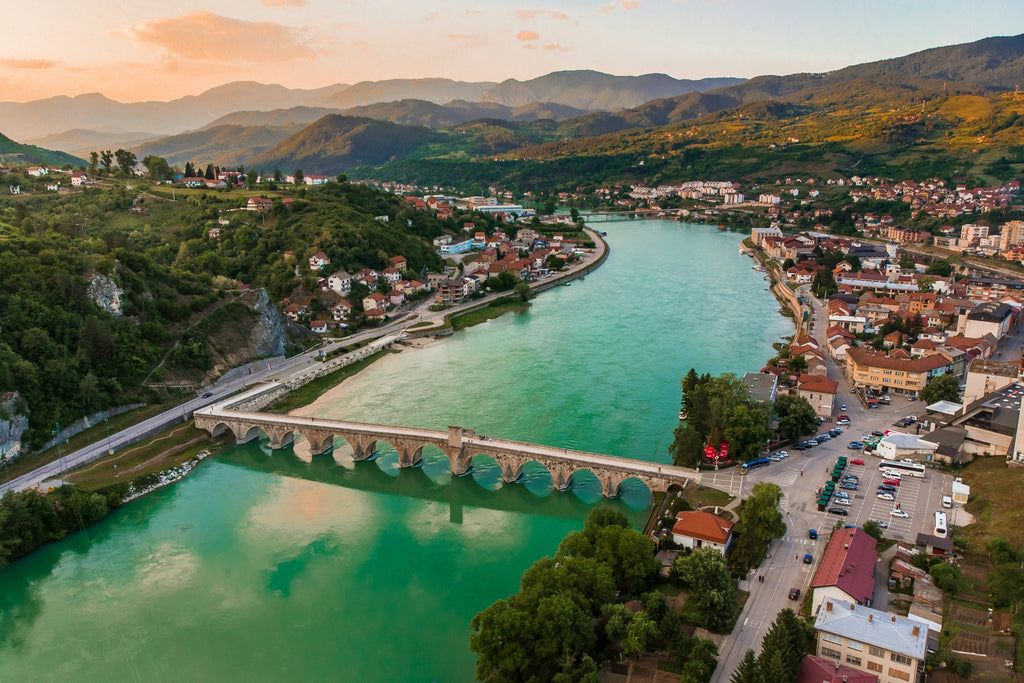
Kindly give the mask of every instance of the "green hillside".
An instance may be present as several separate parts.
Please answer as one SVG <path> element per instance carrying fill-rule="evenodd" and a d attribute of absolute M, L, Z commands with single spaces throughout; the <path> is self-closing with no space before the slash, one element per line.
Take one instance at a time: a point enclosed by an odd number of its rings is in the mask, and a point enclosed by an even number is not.
<path fill-rule="evenodd" d="M 301 123 L 280 126 L 258 125 L 220 125 L 148 142 L 133 149 L 139 159 L 152 155 L 164 157 L 169 164 L 182 166 L 189 161 L 198 166 L 204 166 L 211 163 L 217 166 L 237 167 L 246 160 L 266 151 L 304 128 Z"/>
<path fill-rule="evenodd" d="M 86 164 L 84 160 L 63 152 L 46 149 L 32 145 L 18 143 L 0 133 L 0 163 L 7 164 L 41 164 L 59 167 L 69 164 L 75 166 L 82 166 Z"/>

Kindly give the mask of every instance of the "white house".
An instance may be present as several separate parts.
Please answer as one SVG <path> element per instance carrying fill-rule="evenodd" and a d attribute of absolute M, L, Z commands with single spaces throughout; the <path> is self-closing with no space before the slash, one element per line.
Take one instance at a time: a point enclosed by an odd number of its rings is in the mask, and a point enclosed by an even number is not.
<path fill-rule="evenodd" d="M 311 270 L 321 270 L 330 264 L 331 260 L 324 252 L 320 251 L 309 257 L 309 266 Z"/>
<path fill-rule="evenodd" d="M 326 288 L 344 295 L 349 293 L 351 289 L 351 277 L 346 271 L 339 271 L 327 277 L 327 283 Z"/>
<path fill-rule="evenodd" d="M 713 547 L 725 554 L 732 540 L 733 522 L 702 511 L 684 511 L 677 514 L 677 520 L 672 530 L 673 541 L 679 546 L 688 548 L 697 549 L 705 547 Z"/>

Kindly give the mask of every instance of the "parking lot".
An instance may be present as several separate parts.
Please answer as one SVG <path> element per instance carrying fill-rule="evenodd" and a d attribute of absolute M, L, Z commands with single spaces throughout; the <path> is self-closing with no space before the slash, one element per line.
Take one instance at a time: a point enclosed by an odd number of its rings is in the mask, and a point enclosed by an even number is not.
<path fill-rule="evenodd" d="M 801 452 L 787 446 L 788 457 L 742 476 L 743 495 L 748 495 L 751 487 L 759 481 L 769 481 L 780 486 L 784 495 L 782 507 L 795 538 L 801 536 L 805 528 L 827 528 L 839 521 L 860 525 L 872 518 L 888 525 L 885 536 L 914 543 L 919 532 L 934 533 L 933 513 L 941 509 L 941 495 L 949 495 L 952 479 L 950 475 L 927 469 L 924 479 L 904 474 L 890 501 L 877 498 L 878 487 L 885 478 L 878 468 L 881 457 L 848 448 L 850 441 L 863 441 L 874 431 L 892 430 L 907 433 L 915 432 L 915 427 L 896 428 L 893 423 L 908 415 L 916 415 L 923 405 L 900 397 L 893 397 L 892 404 L 867 409 L 853 395 L 846 411 L 852 421 L 839 436 Z M 817 511 L 817 491 L 830 479 L 832 469 L 839 457 L 844 455 L 851 461 L 861 458 L 863 465 L 848 464 L 844 474 L 856 474 L 860 480 L 856 491 L 848 491 L 850 506 L 837 506 L 833 500 L 826 508 L 841 507 L 849 513 L 845 516 Z M 889 514 L 896 505 L 910 516 L 903 518 Z M 823 424 L 818 434 L 835 428 L 835 422 Z M 721 473 L 720 478 L 730 477 L 732 483 L 738 475 Z"/>

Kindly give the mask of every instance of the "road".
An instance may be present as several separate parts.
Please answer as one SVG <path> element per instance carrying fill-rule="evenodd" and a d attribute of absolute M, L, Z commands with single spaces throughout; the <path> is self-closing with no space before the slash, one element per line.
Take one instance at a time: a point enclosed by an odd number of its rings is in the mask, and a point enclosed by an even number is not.
<path fill-rule="evenodd" d="M 47 480 L 57 478 L 66 472 L 107 455 L 109 447 L 114 452 L 188 419 L 194 411 L 215 403 L 250 385 L 275 379 L 284 380 L 313 363 L 321 352 L 328 353 L 340 347 L 375 339 L 391 334 L 403 332 L 412 325 L 424 322 L 440 325 L 446 316 L 509 295 L 505 292 L 492 294 L 478 300 L 466 302 L 441 311 L 430 311 L 431 300 L 427 299 L 412 310 L 400 313 L 398 318 L 382 326 L 362 331 L 342 339 L 328 340 L 311 350 L 292 357 L 276 365 L 257 370 L 248 375 L 215 384 L 210 395 L 192 399 L 119 432 L 111 434 L 109 438 L 85 447 L 23 475 L 0 485 L 0 493 L 38 486 Z M 594 253 L 568 269 L 558 279 L 570 277 L 590 270 L 606 253 L 607 245 L 593 230 L 586 230 L 598 246 Z M 550 283 L 551 279 L 533 283 L 532 287 L 544 287 Z"/>
<path fill-rule="evenodd" d="M 786 535 L 772 543 L 770 556 L 739 585 L 751 593 L 734 630 L 721 644 L 719 662 L 712 681 L 727 682 L 747 649 L 760 650 L 761 641 L 779 611 L 787 607 L 799 610 L 828 539 L 828 531 L 839 522 L 860 525 L 872 518 L 888 523 L 887 537 L 914 542 L 918 532 L 933 533 L 931 512 L 941 509 L 941 495 L 950 493 L 952 476 L 930 470 L 923 480 L 904 476 L 893 502 L 876 499 L 875 492 L 882 479 L 877 467 L 879 458 L 848 448 L 848 443 L 874 431 L 899 430 L 891 424 L 905 415 L 919 415 L 924 405 L 894 394 L 891 405 L 870 409 L 850 389 L 839 368 L 827 357 L 828 375 L 839 382 L 836 404 L 846 404 L 846 410 L 836 410 L 849 415 L 851 422 L 839 437 L 805 451 L 790 450 L 788 458 L 742 477 L 737 470 L 703 474 L 702 485 L 723 489 L 734 495 L 747 496 L 755 483 L 766 481 L 779 485 L 784 494 L 780 505 L 787 527 Z M 840 455 L 864 459 L 865 465 L 849 465 L 847 471 L 861 477 L 859 490 L 851 493 L 849 516 L 843 517 L 817 511 L 816 492 L 827 479 L 832 467 Z M 824 349 L 823 336 L 827 328 L 826 312 L 822 302 L 815 300 L 805 285 L 798 292 L 810 302 L 813 324 L 810 332 Z M 881 569 L 876 571 L 876 608 L 886 609 L 888 598 Z M 889 516 L 894 502 L 911 515 L 908 520 Z M 801 601 L 794 602 L 787 599 L 791 587 L 801 589 Z M 808 529 L 820 530 L 819 540 L 809 540 Z M 813 564 L 803 564 L 802 556 L 811 552 Z M 824 423 L 818 433 L 834 428 L 835 423 Z M 764 584 L 757 581 L 758 572 L 766 578 Z M 1011 341 L 1006 348 L 1020 347 Z"/>

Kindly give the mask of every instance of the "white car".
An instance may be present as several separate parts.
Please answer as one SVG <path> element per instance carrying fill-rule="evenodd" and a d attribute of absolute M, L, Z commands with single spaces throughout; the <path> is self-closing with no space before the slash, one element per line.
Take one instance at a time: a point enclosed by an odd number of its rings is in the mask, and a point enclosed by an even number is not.
<path fill-rule="evenodd" d="M 891 501 L 895 500 L 894 496 L 890 493 L 882 491 L 876 494 L 876 498 L 887 501 Z"/>
<path fill-rule="evenodd" d="M 845 506 L 850 506 L 853 504 L 849 498 L 840 498 L 836 497 L 833 502 L 838 505 Z"/>
<path fill-rule="evenodd" d="M 789 456 L 788 452 L 784 450 L 775 453 L 775 456 L 776 455 L 782 458 L 785 458 Z"/>
<path fill-rule="evenodd" d="M 894 509 L 890 511 L 890 516 L 902 518 L 908 518 L 911 516 L 901 509 Z"/>

